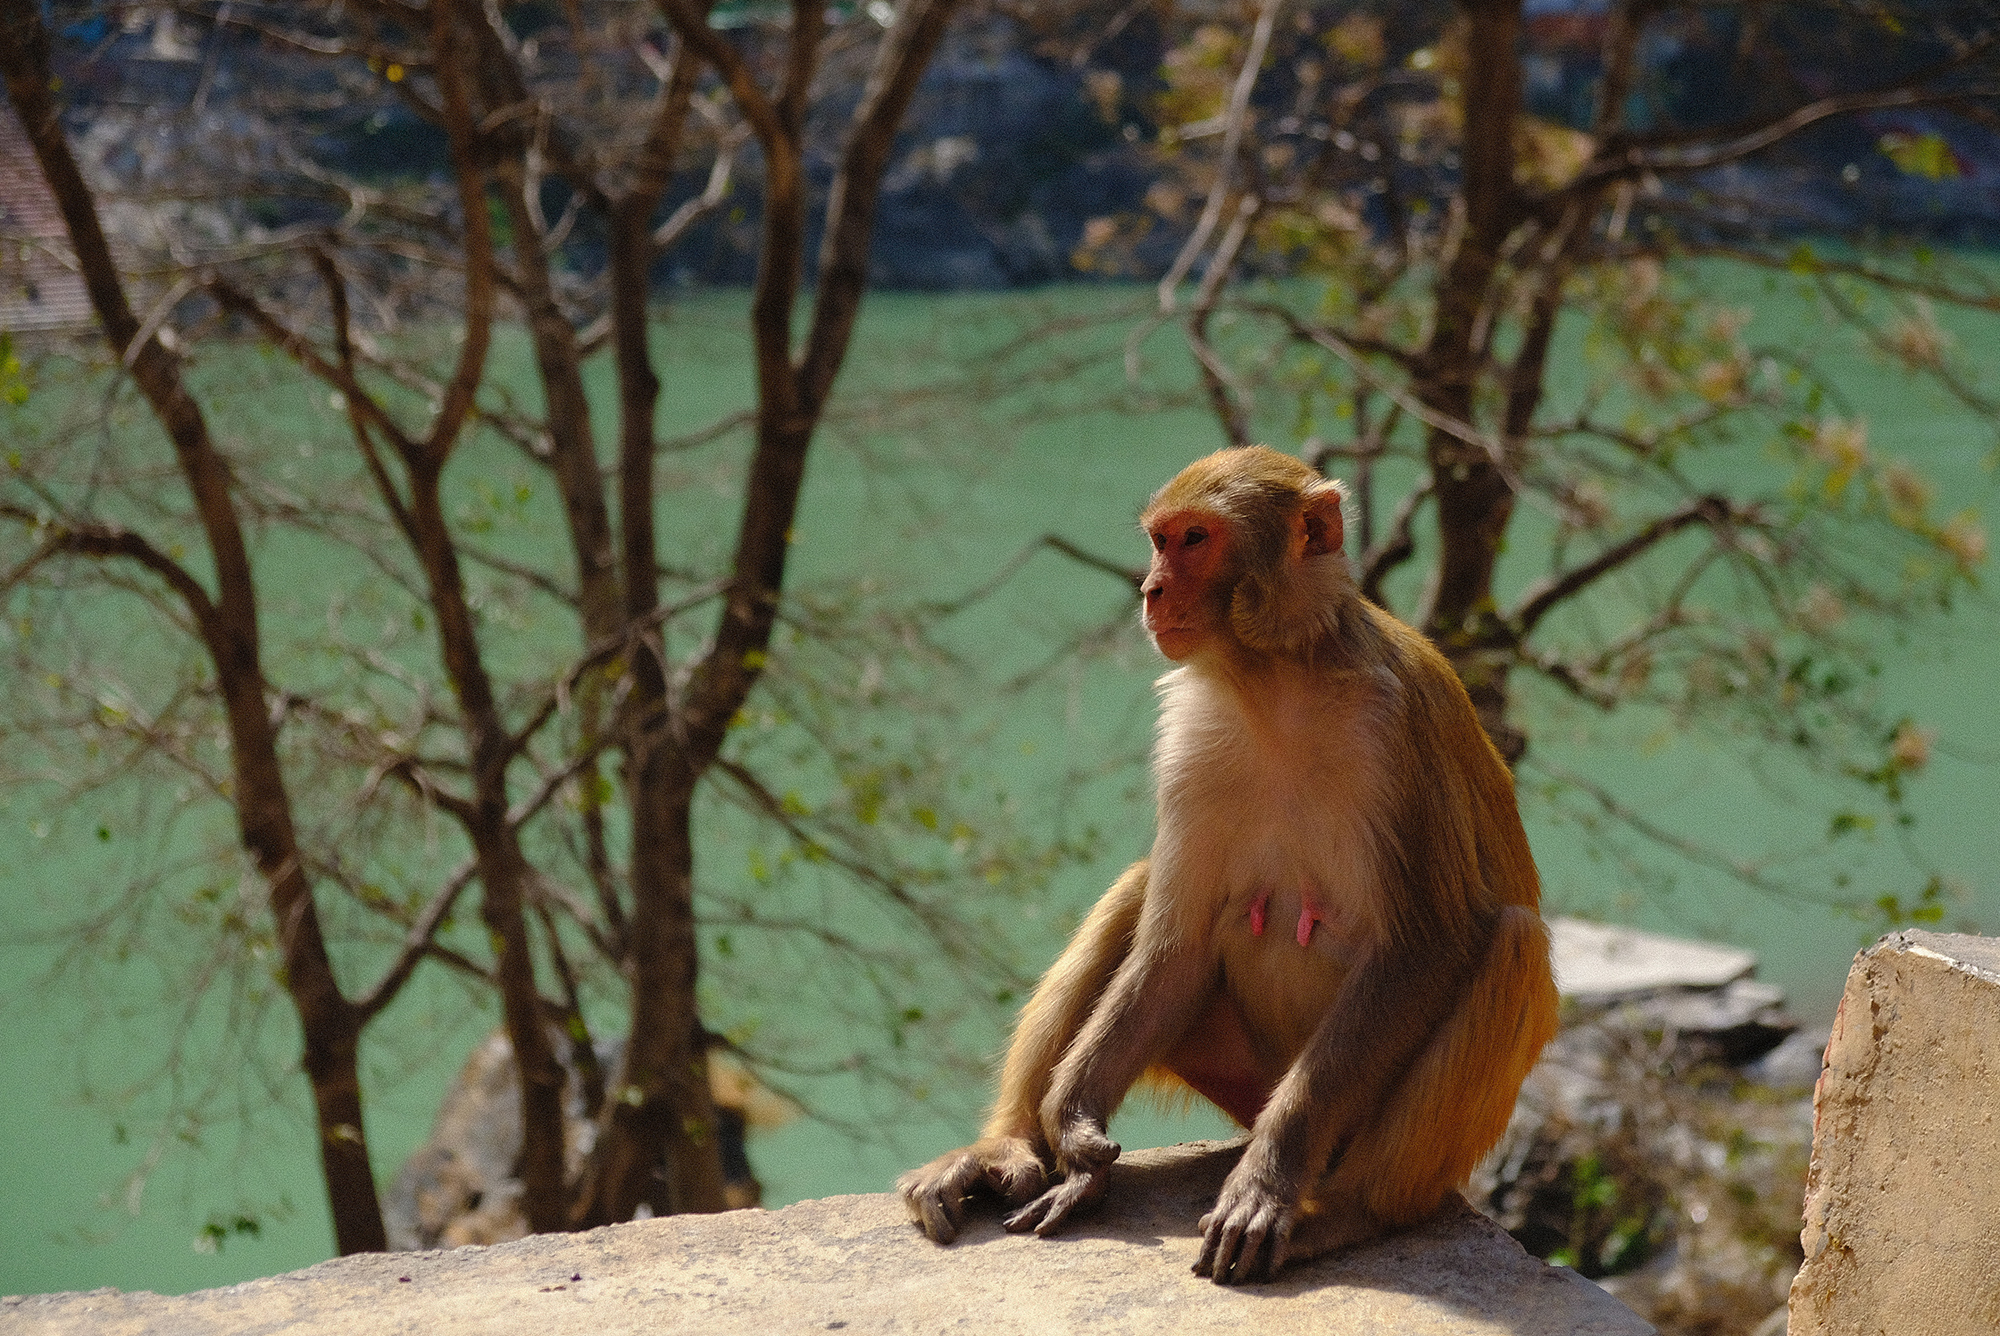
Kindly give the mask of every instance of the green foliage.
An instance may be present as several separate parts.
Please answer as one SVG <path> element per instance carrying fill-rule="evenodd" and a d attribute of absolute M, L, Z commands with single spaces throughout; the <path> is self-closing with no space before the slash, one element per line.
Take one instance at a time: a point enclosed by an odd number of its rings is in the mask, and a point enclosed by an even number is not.
<path fill-rule="evenodd" d="M 0 330 L 0 402 L 17 407 L 27 402 L 31 391 L 30 380 L 14 348 L 11 335 Z M 10 467 L 18 467 L 17 456 L 10 453 Z"/>
<path fill-rule="evenodd" d="M 1574 1268 L 1587 1277 L 1596 1278 L 1628 1272 L 1647 1259 L 1657 1247 L 1662 1233 L 1656 1211 L 1647 1203 L 1626 1203 L 1618 1178 L 1608 1170 L 1601 1155 L 1589 1152 L 1565 1167 L 1571 1211 L 1568 1242 L 1547 1253 L 1547 1261 Z"/>
<path fill-rule="evenodd" d="M 241 1213 L 230 1216 L 213 1216 L 204 1224 L 194 1240 L 194 1251 L 202 1253 L 219 1253 L 231 1237 L 255 1239 L 263 1233 L 262 1221 L 255 1216 Z"/>
<path fill-rule="evenodd" d="M 1913 900 L 1907 902 L 1893 891 L 1881 894 L 1857 916 L 1870 926 L 1868 940 L 1881 933 L 1908 927 L 1935 928 L 1943 924 L 1950 903 L 1965 899 L 1965 888 L 1951 884 L 1942 875 L 1933 874 Z"/>

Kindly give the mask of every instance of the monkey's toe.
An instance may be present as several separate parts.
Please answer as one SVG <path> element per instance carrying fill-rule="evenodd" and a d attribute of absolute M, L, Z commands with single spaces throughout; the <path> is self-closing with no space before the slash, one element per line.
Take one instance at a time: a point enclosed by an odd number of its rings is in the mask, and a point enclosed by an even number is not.
<path fill-rule="evenodd" d="M 1219 1208 L 1203 1217 L 1198 1225 L 1204 1236 L 1203 1249 L 1193 1267 L 1195 1274 L 1207 1276 L 1219 1284 L 1236 1284 L 1272 1280 L 1287 1259 L 1292 1224 L 1291 1213 L 1263 1205 L 1247 1209 L 1241 1207 L 1226 1212 Z"/>

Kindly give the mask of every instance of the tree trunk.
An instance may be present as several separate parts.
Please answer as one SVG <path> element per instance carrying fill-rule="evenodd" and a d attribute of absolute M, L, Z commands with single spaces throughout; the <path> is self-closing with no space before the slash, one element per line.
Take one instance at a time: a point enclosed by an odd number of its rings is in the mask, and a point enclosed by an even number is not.
<path fill-rule="evenodd" d="M 692 781 L 674 782 L 670 759 L 656 750 L 638 763 L 647 771 L 634 785 L 633 883 L 650 891 L 635 897 L 632 925 L 632 1024 L 621 1068 L 607 1095 L 602 1135 L 578 1209 L 577 1224 L 586 1226 L 631 1218 L 642 1201 L 660 1214 L 726 1210 L 718 1131 L 694 998 L 699 963 L 693 909 Z"/>
<path fill-rule="evenodd" d="M 529 874 L 517 831 L 509 824 L 506 777 L 513 753 L 481 655 L 474 622 L 439 497 L 442 460 L 411 460 L 411 522 L 426 575 L 442 653 L 462 712 L 474 790 L 465 826 L 473 843 L 482 889 L 481 916 L 487 928 L 507 1026 L 521 1077 L 523 1141 L 517 1171 L 523 1187 L 523 1208 L 533 1231 L 561 1230 L 566 1224 L 564 1126 L 561 1107 L 565 1075 L 554 1053 L 541 1005 L 529 941 L 524 894 Z"/>
<path fill-rule="evenodd" d="M 1432 337 L 1420 355 L 1413 387 L 1418 398 L 1450 423 L 1475 423 L 1476 391 L 1486 355 L 1477 336 L 1483 312 L 1491 309 L 1502 246 L 1521 215 L 1513 175 L 1520 83 L 1521 0 L 1460 0 L 1468 56 L 1463 90 L 1462 197 L 1465 209 L 1464 234 L 1439 280 Z M 1507 691 L 1504 666 L 1478 651 L 1495 613 L 1493 575 L 1516 496 L 1504 461 L 1452 431 L 1433 425 L 1427 435 L 1427 454 L 1435 489 L 1440 554 L 1417 621 L 1452 660 L 1497 746 L 1512 759 L 1520 754 L 1523 738 L 1505 722 Z"/>

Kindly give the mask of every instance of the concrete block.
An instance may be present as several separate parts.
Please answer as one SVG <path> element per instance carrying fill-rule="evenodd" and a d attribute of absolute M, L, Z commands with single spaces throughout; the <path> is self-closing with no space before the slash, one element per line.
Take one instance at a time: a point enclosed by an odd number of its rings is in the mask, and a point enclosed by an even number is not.
<path fill-rule="evenodd" d="M 2000 994 L 2000 940 L 1908 930 L 1892 934 L 1858 956 L 1848 978 L 1815 1098 L 1815 1130 L 1801 1238 L 1806 1260 L 1792 1287 L 1789 1306 L 1791 1336 L 1961 1336 L 2000 1333 Z"/>

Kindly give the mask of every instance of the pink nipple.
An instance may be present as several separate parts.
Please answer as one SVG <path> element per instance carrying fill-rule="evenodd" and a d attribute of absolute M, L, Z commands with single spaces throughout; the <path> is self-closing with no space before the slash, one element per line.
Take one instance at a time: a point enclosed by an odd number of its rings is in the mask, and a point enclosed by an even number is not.
<path fill-rule="evenodd" d="M 1324 920 L 1326 914 L 1306 895 L 1302 894 L 1301 911 L 1296 930 L 1296 938 L 1299 945 L 1303 947 L 1308 945 L 1315 926 Z"/>

